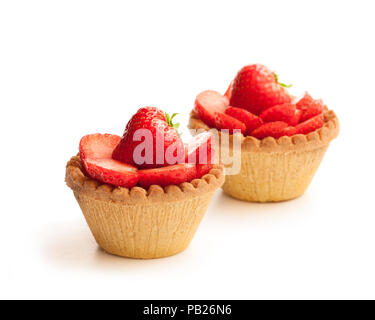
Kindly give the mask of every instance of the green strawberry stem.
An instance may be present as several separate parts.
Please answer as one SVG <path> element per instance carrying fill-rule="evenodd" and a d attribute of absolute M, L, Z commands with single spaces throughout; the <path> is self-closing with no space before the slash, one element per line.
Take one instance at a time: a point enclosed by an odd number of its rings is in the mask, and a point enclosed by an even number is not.
<path fill-rule="evenodd" d="M 179 135 L 182 135 L 178 132 L 179 126 L 180 128 L 180 123 L 173 123 L 173 119 L 179 114 L 177 113 L 172 114 L 172 116 L 171 116 L 167 113 L 165 113 L 166 118 L 168 125 L 172 127 L 176 130 Z"/>
<path fill-rule="evenodd" d="M 280 82 L 279 81 L 278 75 L 275 73 L 274 74 L 275 78 L 277 83 L 283 87 L 285 88 L 289 88 L 292 87 L 292 84 L 288 85 L 285 84 Z"/>

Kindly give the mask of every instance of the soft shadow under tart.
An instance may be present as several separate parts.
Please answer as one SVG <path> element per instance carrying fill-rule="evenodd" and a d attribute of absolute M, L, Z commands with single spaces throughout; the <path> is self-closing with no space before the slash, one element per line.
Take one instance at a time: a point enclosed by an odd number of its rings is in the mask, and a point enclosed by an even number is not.
<path fill-rule="evenodd" d="M 179 253 L 188 247 L 205 213 L 214 193 L 224 182 L 223 168 L 217 165 L 206 175 L 199 179 L 177 185 L 171 185 L 164 188 L 153 185 L 148 190 L 138 187 L 130 189 L 103 184 L 86 176 L 82 170 L 82 165 L 79 157 L 75 156 L 68 163 L 66 169 L 66 183 L 72 189 L 94 237 L 99 246 L 109 253 L 125 257 L 146 259 L 166 257 Z"/>
<path fill-rule="evenodd" d="M 224 192 L 233 197 L 242 200 L 254 202 L 273 202 L 289 200 L 301 196 L 307 189 L 330 143 L 339 134 L 339 120 L 333 111 L 327 109 L 324 113 L 324 126 L 306 135 L 298 134 L 290 137 L 284 136 L 278 139 L 268 137 L 261 140 L 251 136 L 236 135 L 241 141 L 241 172 L 236 175 L 227 175 L 223 187 Z M 193 111 L 190 116 L 189 128 L 196 130 L 211 130 Z"/>

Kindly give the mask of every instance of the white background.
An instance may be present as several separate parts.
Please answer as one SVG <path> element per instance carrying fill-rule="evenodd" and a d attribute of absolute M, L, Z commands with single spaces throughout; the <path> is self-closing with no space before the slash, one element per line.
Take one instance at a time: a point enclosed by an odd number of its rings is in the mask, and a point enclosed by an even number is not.
<path fill-rule="evenodd" d="M 368 1 L 115 1 L 0 1 L 0 18 L 1 197 L 0 206 L 0 298 L 121 298 L 125 299 L 206 298 L 260 299 L 265 298 L 375 298 L 374 132 L 375 128 L 374 1 Z M 275 204 L 254 204 L 235 201 L 218 190 L 190 247 L 184 252 L 171 258 L 149 261 L 130 260 L 107 255 L 96 246 L 70 189 L 64 183 L 65 163 L 76 153 L 80 136 L 96 132 L 121 134 L 129 117 L 141 106 L 154 105 L 171 112 L 181 112 L 180 120 L 185 124 L 197 93 L 207 88 L 224 92 L 237 71 L 244 65 L 260 62 L 277 71 L 283 82 L 294 84 L 293 93 L 308 91 L 315 97 L 322 98 L 339 116 L 342 130 L 337 140 L 333 141 L 319 170 L 306 194 L 297 200 Z"/>

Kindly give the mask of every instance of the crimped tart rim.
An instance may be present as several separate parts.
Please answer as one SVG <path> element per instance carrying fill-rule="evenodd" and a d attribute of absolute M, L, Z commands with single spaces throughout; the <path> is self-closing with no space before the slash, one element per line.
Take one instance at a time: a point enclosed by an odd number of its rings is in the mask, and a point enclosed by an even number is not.
<path fill-rule="evenodd" d="M 246 152 L 247 151 L 252 152 L 257 151 L 262 152 L 281 152 L 297 150 L 314 149 L 327 145 L 332 140 L 338 136 L 339 130 L 339 121 L 334 111 L 330 110 L 323 111 L 324 119 L 324 125 L 320 128 L 307 134 L 298 134 L 291 136 L 284 136 L 277 139 L 271 137 L 267 137 L 260 140 L 251 136 L 245 136 L 241 133 L 233 135 L 230 135 L 231 139 L 241 139 L 241 150 Z M 213 129 L 208 126 L 198 117 L 197 113 L 193 110 L 190 115 L 189 129 L 200 130 L 208 130 Z M 224 134 L 220 132 L 220 136 Z"/>
<path fill-rule="evenodd" d="M 130 189 L 121 187 L 117 187 L 107 184 L 102 183 L 87 176 L 83 173 L 81 159 L 77 156 L 73 156 L 67 164 L 66 169 L 66 175 L 65 180 L 67 185 L 76 193 L 85 195 L 100 200 L 104 200 L 128 205 L 145 204 L 161 202 L 165 203 L 179 201 L 203 196 L 214 191 L 223 185 L 225 179 L 223 166 L 214 164 L 214 168 L 200 179 L 195 179 L 190 182 L 185 182 L 179 185 L 170 185 L 163 188 L 161 186 L 153 185 L 146 189 L 137 186 Z"/>

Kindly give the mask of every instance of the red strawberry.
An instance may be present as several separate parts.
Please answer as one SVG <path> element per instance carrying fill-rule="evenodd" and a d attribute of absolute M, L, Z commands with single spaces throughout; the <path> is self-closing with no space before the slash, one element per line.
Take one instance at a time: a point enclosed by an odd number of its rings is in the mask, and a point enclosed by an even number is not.
<path fill-rule="evenodd" d="M 138 181 L 138 177 L 137 168 L 133 166 L 126 164 L 120 162 L 112 159 L 85 159 L 85 169 L 88 175 L 92 178 L 100 181 L 104 183 L 111 184 L 115 186 L 130 188 L 134 187 Z"/>
<path fill-rule="evenodd" d="M 196 163 L 197 176 L 195 177 L 199 178 L 208 173 L 213 167 L 214 158 L 215 154 L 214 143 L 214 137 L 212 133 L 206 132 L 197 135 L 190 141 L 186 147 L 186 163 Z"/>
<path fill-rule="evenodd" d="M 323 114 L 320 114 L 316 116 L 297 125 L 296 128 L 298 134 L 306 134 L 315 130 L 322 127 L 324 123 L 324 118 Z"/>
<path fill-rule="evenodd" d="M 287 123 L 292 126 L 296 125 L 298 122 L 300 114 L 300 112 L 297 112 L 296 106 L 292 104 L 286 103 L 287 104 L 283 104 L 272 107 L 266 110 L 261 113 L 260 118 L 265 122 L 269 122 L 282 121 Z"/>
<path fill-rule="evenodd" d="M 303 106 L 306 106 L 313 102 L 314 99 L 308 94 L 310 93 L 305 92 L 304 96 L 301 98 L 297 99 L 297 101 L 295 101 L 295 102 L 297 106 L 297 108 L 299 108 Z"/>
<path fill-rule="evenodd" d="M 211 164 L 198 164 L 196 167 L 196 178 L 200 179 L 201 178 L 205 175 L 208 174 L 213 167 L 215 165 Z"/>
<path fill-rule="evenodd" d="M 290 122 L 289 124 L 292 126 L 296 126 L 300 121 L 302 115 L 302 111 L 298 109 L 296 109 L 295 112 L 294 116 Z"/>
<path fill-rule="evenodd" d="M 227 98 L 219 93 L 215 91 L 208 90 L 203 92 L 198 95 L 195 101 L 195 109 L 198 114 L 200 119 L 210 127 L 215 127 L 215 112 L 224 112 L 229 104 L 229 102 Z"/>
<path fill-rule="evenodd" d="M 293 127 L 289 126 L 291 127 L 286 127 L 283 131 L 282 136 L 292 136 L 296 134 L 297 134 L 297 129 L 294 127 Z"/>
<path fill-rule="evenodd" d="M 280 121 L 275 121 L 277 122 L 269 122 L 262 125 L 256 129 L 250 134 L 258 139 L 262 139 L 266 137 L 271 137 L 278 138 L 284 135 L 284 131 L 288 126 L 288 124 L 284 122 Z"/>
<path fill-rule="evenodd" d="M 229 101 L 231 97 L 232 94 L 233 82 L 232 80 L 227 90 L 224 95 L 228 100 Z"/>
<path fill-rule="evenodd" d="M 300 121 L 303 122 L 313 117 L 322 113 L 324 108 L 324 104 L 323 104 L 322 100 L 313 100 L 310 104 L 301 106 L 299 107 L 302 112 L 301 118 Z"/>
<path fill-rule="evenodd" d="M 322 100 L 316 100 L 314 99 L 306 92 L 304 96 L 300 99 L 296 103 L 298 110 L 299 108 L 302 112 L 300 122 L 303 122 L 323 112 L 324 108 L 324 104 Z"/>
<path fill-rule="evenodd" d="M 102 134 L 91 134 L 85 136 L 81 139 L 79 147 L 80 157 L 82 161 L 88 158 L 94 159 L 97 158 L 102 158 L 111 159 L 111 156 L 114 149 L 120 141 L 121 139 L 118 135 Z"/>
<path fill-rule="evenodd" d="M 213 160 L 215 150 L 214 149 L 214 137 L 212 133 L 208 132 L 204 132 L 197 135 L 187 144 L 186 149 L 186 156 L 185 161 L 186 163 L 203 164 L 212 163 L 212 158 Z"/>
<path fill-rule="evenodd" d="M 245 66 L 239 71 L 234 81 L 230 103 L 231 106 L 242 108 L 248 110 L 254 114 L 259 115 L 265 110 L 276 105 L 291 102 L 291 97 L 285 88 L 289 86 L 278 82 L 277 75 L 264 66 L 259 64 L 255 64 L 253 65 Z"/>
<path fill-rule="evenodd" d="M 170 118 L 165 116 L 159 109 L 151 107 L 139 109 L 137 113 L 133 116 L 127 125 L 121 141 L 115 149 L 112 155 L 113 159 L 126 163 L 138 166 L 140 168 L 155 168 L 177 163 L 182 163 L 184 159 L 184 147 L 183 143 L 172 122 L 174 115 Z"/>
<path fill-rule="evenodd" d="M 225 110 L 225 113 L 237 119 L 244 123 L 246 127 L 246 131 L 245 134 L 247 135 L 251 135 L 249 134 L 263 123 L 263 122 L 261 118 L 255 115 L 244 109 L 233 107 L 229 107 L 229 108 Z"/>
<path fill-rule="evenodd" d="M 128 122 L 126 127 L 124 131 L 124 135 L 128 129 L 132 126 L 134 122 L 136 122 L 140 121 L 146 123 L 153 120 L 154 119 L 158 119 L 162 120 L 166 122 L 167 121 L 165 113 L 161 110 L 155 107 L 143 107 L 138 110 L 136 114 L 133 115 L 132 120 Z"/>
<path fill-rule="evenodd" d="M 215 116 L 215 127 L 219 130 L 223 130 L 227 129 L 229 130 L 229 134 L 233 134 L 234 129 L 240 130 L 240 132 L 244 134 L 246 131 L 246 125 L 242 122 L 231 116 L 224 113 L 216 113 Z"/>
<path fill-rule="evenodd" d="M 120 140 L 120 136 L 105 134 L 91 134 L 93 135 L 88 135 L 82 138 L 80 142 L 80 157 L 85 171 L 90 177 L 99 181 L 117 186 L 131 188 L 137 184 L 138 178 L 137 168 L 127 164 L 124 164 L 111 158 L 113 150 Z"/>
<path fill-rule="evenodd" d="M 138 171 L 139 176 L 139 180 L 138 184 L 142 187 L 147 189 L 152 185 L 158 185 L 164 187 L 170 185 L 178 185 L 184 182 L 189 182 L 196 178 L 196 166 L 193 164 L 176 164 L 178 165 L 169 166 L 158 168 L 142 170 Z"/>

